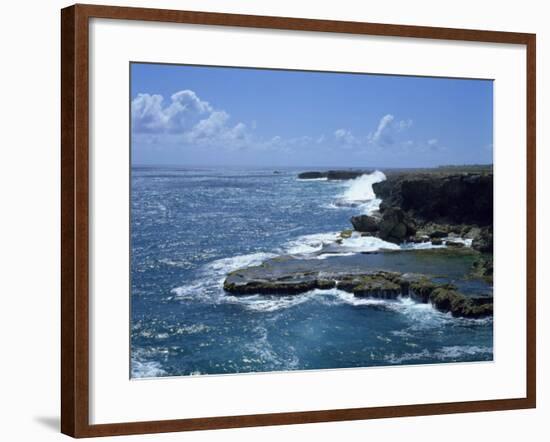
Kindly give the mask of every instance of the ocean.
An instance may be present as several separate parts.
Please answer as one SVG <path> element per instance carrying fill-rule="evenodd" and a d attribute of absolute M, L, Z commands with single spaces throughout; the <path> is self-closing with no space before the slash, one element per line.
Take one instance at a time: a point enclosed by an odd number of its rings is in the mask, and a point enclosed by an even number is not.
<path fill-rule="evenodd" d="M 265 260 L 283 254 L 293 254 L 303 259 L 350 260 L 369 260 L 391 269 L 433 273 L 456 283 L 462 291 L 474 293 L 493 290 L 488 284 L 464 278 L 472 262 L 468 256 L 442 261 L 435 258 L 420 258 L 414 250 L 422 245 L 399 246 L 371 237 L 354 237 L 347 239 L 345 256 L 315 255 L 322 245 L 335 241 L 340 231 L 351 228 L 350 216 L 375 211 L 380 203 L 372 189 L 372 183 L 385 179 L 380 171 L 348 181 L 298 180 L 296 169 L 265 169 L 133 167 L 131 181 L 131 351 L 130 372 L 132 378 L 347 368 L 415 364 L 484 361 L 493 361 L 493 320 L 456 318 L 409 299 L 385 300 L 360 298 L 336 289 L 310 292 L 292 296 L 232 296 L 221 289 L 225 275 L 232 270 L 261 263 Z M 361 254 L 376 251 L 383 247 L 402 248 L 402 252 L 391 254 Z"/>

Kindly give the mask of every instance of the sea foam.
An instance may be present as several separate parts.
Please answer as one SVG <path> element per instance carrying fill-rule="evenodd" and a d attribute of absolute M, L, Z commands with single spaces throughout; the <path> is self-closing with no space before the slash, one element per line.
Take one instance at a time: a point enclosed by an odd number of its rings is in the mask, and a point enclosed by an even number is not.
<path fill-rule="evenodd" d="M 381 182 L 386 180 L 386 175 L 382 172 L 377 170 L 370 174 L 361 175 L 360 177 L 350 180 L 346 184 L 347 188 L 341 196 L 342 199 L 352 202 L 359 202 L 363 201 L 374 200 L 376 197 L 375 193 L 373 189 L 373 184 Z"/>
<path fill-rule="evenodd" d="M 348 256 L 359 253 L 372 252 L 383 250 L 418 250 L 436 248 L 445 248 L 445 245 L 434 245 L 430 242 L 418 243 L 404 243 L 400 245 L 386 241 L 374 236 L 363 236 L 358 232 L 352 232 L 350 237 L 346 238 L 342 238 L 339 232 L 326 232 L 301 236 L 284 244 L 280 251 L 284 254 L 289 254 L 301 259 L 325 259 L 336 256 Z M 322 253 L 324 249 L 326 253 Z"/>
<path fill-rule="evenodd" d="M 351 180 L 344 181 L 342 184 L 345 190 L 333 202 L 328 205 L 325 204 L 324 207 L 335 208 L 357 208 L 359 213 L 364 214 L 370 214 L 378 210 L 382 200 L 377 198 L 373 189 L 373 184 L 384 181 L 386 177 L 384 173 L 378 170 L 370 174 L 365 174 Z"/>
<path fill-rule="evenodd" d="M 143 359 L 141 354 L 139 351 L 134 350 L 132 351 L 131 366 L 131 378 L 145 378 L 160 377 L 166 374 L 166 372 L 158 361 L 147 361 Z"/>
<path fill-rule="evenodd" d="M 205 265 L 201 270 L 198 278 L 189 284 L 174 288 L 171 291 L 175 298 L 180 300 L 207 299 L 212 302 L 219 302 L 225 300 L 220 291 L 227 274 L 235 270 L 242 268 L 259 265 L 268 259 L 278 256 L 273 253 L 258 252 L 250 254 L 240 255 L 228 258 L 219 259 Z"/>
<path fill-rule="evenodd" d="M 342 240 L 341 245 L 346 251 L 352 251 L 357 253 L 378 251 L 383 249 L 388 250 L 399 250 L 400 246 L 396 244 L 385 241 L 377 237 L 371 236 L 361 236 L 359 233 L 355 232 L 350 237 Z"/>
<path fill-rule="evenodd" d="M 245 255 L 238 255 L 233 257 L 216 260 L 206 266 L 215 273 L 223 275 L 230 272 L 241 268 L 253 266 L 261 264 L 266 260 L 277 256 L 276 254 L 272 253 L 259 252 Z"/>
<path fill-rule="evenodd" d="M 303 235 L 293 240 L 287 241 L 282 248 L 283 253 L 294 255 L 300 255 L 316 253 L 322 250 L 323 246 L 336 242 L 339 236 L 339 232 L 329 232 L 323 233 Z"/>

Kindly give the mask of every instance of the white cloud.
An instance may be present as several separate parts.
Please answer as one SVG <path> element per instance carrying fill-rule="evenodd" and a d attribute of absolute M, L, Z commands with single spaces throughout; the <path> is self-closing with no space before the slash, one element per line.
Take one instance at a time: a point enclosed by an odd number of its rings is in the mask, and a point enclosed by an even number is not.
<path fill-rule="evenodd" d="M 334 133 L 334 137 L 335 137 L 337 142 L 342 145 L 353 145 L 358 143 L 359 141 L 351 132 L 350 130 L 344 129 L 337 129 Z"/>
<path fill-rule="evenodd" d="M 133 134 L 142 142 L 150 145 L 193 146 L 204 146 L 230 150 L 241 149 L 270 150 L 290 153 L 312 149 L 323 150 L 328 152 L 338 148 L 350 149 L 359 147 L 363 152 L 374 151 L 386 148 L 403 149 L 410 151 L 443 150 L 436 137 L 423 142 L 413 141 L 406 133 L 413 125 L 413 119 L 396 120 L 393 114 L 384 114 L 378 122 L 375 130 L 366 135 L 357 134 L 348 129 L 342 128 L 336 129 L 331 135 L 316 134 L 288 137 L 278 136 L 263 137 L 255 135 L 256 121 L 252 121 L 250 125 L 239 122 L 232 122 L 230 114 L 224 110 L 215 108 L 208 102 L 202 99 L 193 90 L 181 90 L 171 95 L 168 101 L 162 95 L 142 93 L 136 95 L 131 104 Z"/>
<path fill-rule="evenodd" d="M 169 134 L 178 135 L 183 143 L 198 145 L 213 145 L 223 143 L 229 143 L 228 147 L 234 147 L 245 142 L 249 136 L 247 126 L 241 122 L 231 125 L 229 121 L 231 116 L 225 111 L 214 109 L 209 102 L 202 100 L 193 90 L 181 90 L 171 95 L 169 104 L 165 104 L 164 99 L 161 95 L 153 95 L 141 93 L 134 98 L 131 105 L 133 130 L 134 134 L 150 134 L 163 135 L 168 138 Z"/>
<path fill-rule="evenodd" d="M 226 127 L 226 124 L 229 119 L 229 115 L 224 111 L 214 111 L 206 118 L 201 120 L 197 123 L 188 131 L 184 133 L 185 139 L 190 142 L 194 142 L 211 139 L 220 135 Z"/>
<path fill-rule="evenodd" d="M 248 136 L 247 127 L 244 123 L 240 122 L 237 124 L 225 133 L 225 134 L 229 139 L 236 140 L 243 140 L 247 138 Z"/>
<path fill-rule="evenodd" d="M 405 120 L 400 120 L 397 124 L 397 130 L 399 131 L 403 131 L 408 129 L 412 127 L 413 123 L 412 119 L 409 119 Z"/>
<path fill-rule="evenodd" d="M 138 94 L 132 101 L 131 105 L 133 129 L 136 133 L 164 133 L 169 132 L 174 133 L 181 132 L 193 126 L 199 119 L 213 112 L 213 109 L 208 102 L 201 100 L 192 90 L 184 90 L 174 93 L 170 98 L 170 103 L 165 105 L 163 96 L 157 94 L 153 95 L 142 93 Z"/>
<path fill-rule="evenodd" d="M 133 130 L 139 132 L 153 132 L 163 130 L 165 127 L 167 122 L 167 118 L 163 111 L 162 105 L 163 101 L 163 97 L 161 95 L 139 94 L 132 100 L 131 109 Z"/>
<path fill-rule="evenodd" d="M 213 111 L 213 110 L 209 103 L 200 99 L 193 90 L 183 90 L 175 93 L 171 96 L 172 103 L 168 110 L 173 113 L 184 112 L 204 114 Z"/>
<path fill-rule="evenodd" d="M 394 120 L 394 116 L 390 114 L 385 114 L 380 120 L 378 126 L 371 139 L 375 143 L 379 142 L 383 137 L 385 132 L 387 132 L 387 128 L 389 128 L 390 123 Z"/>
<path fill-rule="evenodd" d="M 413 120 L 409 118 L 397 121 L 393 114 L 385 114 L 379 120 L 375 131 L 368 134 L 367 139 L 368 145 L 378 149 L 386 148 L 390 147 L 408 149 L 413 149 L 415 144 L 410 138 L 406 138 L 407 136 L 406 132 L 413 126 Z"/>

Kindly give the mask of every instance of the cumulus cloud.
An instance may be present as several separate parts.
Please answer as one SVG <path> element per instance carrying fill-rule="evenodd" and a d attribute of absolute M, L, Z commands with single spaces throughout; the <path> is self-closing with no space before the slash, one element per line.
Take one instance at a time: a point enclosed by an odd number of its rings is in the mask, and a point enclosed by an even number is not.
<path fill-rule="evenodd" d="M 229 120 L 229 115 L 224 111 L 216 111 L 211 113 L 208 117 L 199 121 L 188 131 L 184 133 L 185 139 L 191 142 L 195 142 L 216 137 L 223 133 L 226 128 L 227 121 Z"/>
<path fill-rule="evenodd" d="M 387 130 L 390 126 L 389 127 L 390 123 L 394 120 L 394 116 L 390 114 L 386 114 L 379 120 L 378 126 L 376 130 L 372 136 L 372 142 L 376 143 L 382 140 L 384 136 L 387 136 Z M 385 141 L 390 141 L 389 138 Z"/>
<path fill-rule="evenodd" d="M 131 105 L 133 129 L 137 133 L 173 133 L 180 132 L 189 128 L 199 120 L 200 118 L 213 112 L 213 109 L 208 102 L 201 100 L 192 90 L 183 90 L 175 93 L 170 97 L 170 102 L 166 104 L 163 96 L 157 94 L 153 95 L 145 93 L 138 94 L 132 101 Z"/>
<path fill-rule="evenodd" d="M 338 148 L 349 149 L 359 149 L 358 152 L 375 152 L 381 149 L 397 149 L 426 151 L 443 149 L 435 137 L 422 142 L 413 141 L 407 131 L 413 126 L 413 119 L 404 119 L 398 120 L 390 113 L 382 115 L 371 132 L 366 135 L 353 132 L 349 129 L 339 128 L 333 131 L 331 135 L 311 134 L 286 137 L 278 135 L 260 136 L 255 133 L 257 124 L 254 120 L 248 125 L 242 122 L 232 122 L 231 115 L 225 110 L 217 108 L 197 95 L 193 90 L 186 89 L 174 93 L 167 99 L 157 94 L 140 93 L 135 96 L 131 103 L 132 133 L 143 144 L 187 146 L 193 147 L 206 146 L 231 150 L 240 149 L 270 150 L 289 153 L 307 150 L 323 150 L 328 152 Z"/>
<path fill-rule="evenodd" d="M 358 138 L 354 136 L 350 130 L 344 129 L 338 129 L 334 132 L 334 136 L 336 140 L 339 145 L 344 145 L 351 146 L 356 144 L 360 142 Z"/>
<path fill-rule="evenodd" d="M 410 138 L 406 139 L 407 132 L 413 125 L 413 120 L 409 118 L 407 119 L 397 120 L 393 114 L 385 114 L 379 119 L 375 132 L 370 132 L 367 137 L 368 145 L 379 149 L 392 147 L 397 148 L 405 148 L 409 149 L 414 147 L 415 143 Z"/>
<path fill-rule="evenodd" d="M 171 96 L 172 104 L 169 109 L 170 110 L 176 113 L 181 112 L 187 112 L 203 114 L 205 113 L 212 112 L 212 108 L 209 103 L 199 98 L 194 91 L 188 90 L 183 90 L 175 93 Z"/>
<path fill-rule="evenodd" d="M 131 104 L 132 125 L 135 132 L 153 132 L 163 130 L 167 122 L 167 118 L 162 108 L 163 99 L 162 95 L 138 94 L 133 100 Z"/>
<path fill-rule="evenodd" d="M 225 110 L 217 110 L 206 101 L 202 99 L 192 90 L 181 90 L 171 95 L 169 103 L 165 103 L 164 96 L 140 93 L 133 99 L 131 104 L 133 132 L 138 135 L 143 134 L 170 134 L 179 135 L 182 142 L 198 145 L 206 145 L 224 143 L 233 143 L 228 147 L 232 147 L 240 142 L 244 142 L 248 136 L 247 126 L 241 122 L 230 124 L 230 116 Z"/>

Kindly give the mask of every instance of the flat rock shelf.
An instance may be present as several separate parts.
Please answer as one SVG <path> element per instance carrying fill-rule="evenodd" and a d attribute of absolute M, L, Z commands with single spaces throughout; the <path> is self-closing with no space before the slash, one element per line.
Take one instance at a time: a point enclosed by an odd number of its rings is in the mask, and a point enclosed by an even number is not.
<path fill-rule="evenodd" d="M 476 261 L 476 254 L 467 250 L 432 249 L 412 251 L 391 251 L 331 257 L 324 259 L 303 259 L 290 256 L 282 256 L 268 260 L 260 265 L 248 267 L 231 272 L 224 281 L 224 290 L 235 295 L 263 294 L 268 295 L 294 295 L 316 290 L 325 290 L 336 289 L 351 293 L 355 296 L 385 299 L 396 299 L 400 297 L 409 297 L 418 302 L 431 304 L 440 311 L 449 312 L 455 317 L 478 318 L 493 315 L 493 300 L 492 291 L 489 284 L 478 277 L 472 270 Z"/>

